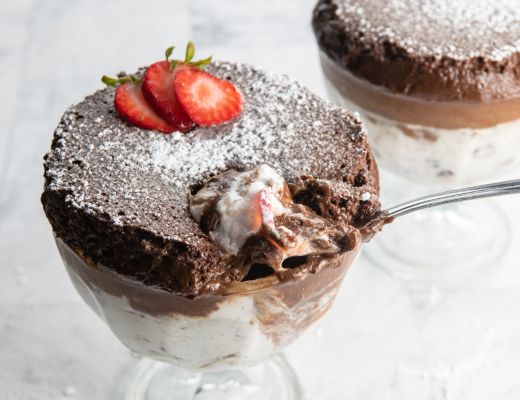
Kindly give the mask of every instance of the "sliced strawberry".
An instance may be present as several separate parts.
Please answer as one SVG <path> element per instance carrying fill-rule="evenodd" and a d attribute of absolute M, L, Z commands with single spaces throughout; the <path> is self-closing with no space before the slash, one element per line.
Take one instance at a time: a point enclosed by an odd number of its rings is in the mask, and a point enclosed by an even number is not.
<path fill-rule="evenodd" d="M 156 130 L 165 133 L 170 133 L 176 130 L 176 127 L 164 120 L 155 113 L 153 109 L 149 106 L 144 97 L 141 89 L 141 85 L 131 82 L 126 82 L 117 87 L 114 100 L 114 105 L 120 116 L 132 124 L 141 128 L 151 130 Z"/>
<path fill-rule="evenodd" d="M 191 119 L 200 126 L 210 126 L 220 124 L 228 121 L 239 115 L 243 109 L 243 99 L 240 93 L 230 81 L 220 79 L 196 68 L 185 68 L 176 73 L 174 79 L 174 87 L 179 101 L 182 105 Z"/>
<path fill-rule="evenodd" d="M 169 61 L 159 61 L 149 66 L 145 73 L 142 86 L 142 90 L 145 98 L 158 115 L 175 127 L 176 130 L 187 131 L 192 128 L 193 122 L 180 104 L 175 93 L 174 86 L 174 76 L 180 70 L 187 67 L 180 63 L 178 63 L 174 70 L 170 72 L 170 65 Z"/>
<path fill-rule="evenodd" d="M 274 215 L 272 207 L 274 194 L 268 189 L 262 189 L 259 193 L 259 203 L 262 222 L 266 225 L 270 227 L 275 228 L 274 219 Z"/>
<path fill-rule="evenodd" d="M 274 195 L 270 189 L 264 188 L 257 193 L 254 199 L 253 210 L 254 208 L 254 225 L 258 224 L 261 229 L 261 234 L 268 241 L 276 247 L 282 250 L 283 244 L 281 241 L 281 236 L 275 224 L 274 219 L 273 203 L 275 200 Z"/>

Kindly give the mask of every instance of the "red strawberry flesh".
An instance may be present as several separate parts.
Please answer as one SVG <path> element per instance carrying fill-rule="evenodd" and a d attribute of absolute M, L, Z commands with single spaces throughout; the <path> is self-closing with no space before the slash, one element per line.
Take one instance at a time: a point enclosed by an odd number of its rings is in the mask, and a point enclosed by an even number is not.
<path fill-rule="evenodd" d="M 272 208 L 272 204 L 273 200 L 272 201 L 273 194 L 270 190 L 266 189 L 262 189 L 259 193 L 259 202 L 261 214 L 262 223 L 273 228 L 275 228 L 274 220 L 274 216 Z"/>
<path fill-rule="evenodd" d="M 174 81 L 175 91 L 179 101 L 182 105 L 191 119 L 200 126 L 214 126 L 231 120 L 239 115 L 243 109 L 243 100 L 240 93 L 230 81 L 220 79 L 196 68 L 187 68 L 179 71 L 175 74 Z"/>
<path fill-rule="evenodd" d="M 128 82 L 117 87 L 114 100 L 114 106 L 121 117 L 134 125 L 144 129 L 155 130 L 165 133 L 170 133 L 176 130 L 176 127 L 164 120 L 154 112 L 145 99 L 140 85 Z"/>
<path fill-rule="evenodd" d="M 175 130 L 186 131 L 192 129 L 193 123 L 189 116 L 178 101 L 174 88 L 174 78 L 177 72 L 187 67 L 179 62 L 174 70 L 170 72 L 170 63 L 167 61 L 159 61 L 149 66 L 144 76 L 142 88 L 145 98 L 158 115 L 175 127 Z"/>

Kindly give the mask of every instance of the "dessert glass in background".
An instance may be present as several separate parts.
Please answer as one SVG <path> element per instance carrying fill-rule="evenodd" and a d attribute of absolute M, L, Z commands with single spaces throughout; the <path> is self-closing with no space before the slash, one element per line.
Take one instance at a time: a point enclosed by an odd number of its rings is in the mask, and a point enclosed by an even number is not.
<path fill-rule="evenodd" d="M 56 239 L 58 248 L 72 282 L 84 301 L 111 329 L 121 342 L 136 354 L 143 357 L 125 394 L 125 400 L 154 400 L 175 398 L 248 399 L 300 399 L 302 395 L 297 377 L 280 352 L 306 329 L 325 314 L 332 304 L 345 273 L 356 257 L 359 247 L 333 260 L 321 272 L 306 275 L 303 279 L 281 282 L 273 275 L 249 281 L 238 282 L 220 292 L 192 299 L 150 287 L 122 276 L 79 255 L 60 239 Z"/>
<path fill-rule="evenodd" d="M 394 204 L 418 196 L 501 178 L 519 166 L 520 130 L 520 27 L 520 10 L 513 1 L 503 0 L 493 3 L 478 1 L 407 1 L 390 2 L 383 7 L 377 1 L 323 0 L 315 8 L 313 24 L 320 47 L 320 59 L 328 95 L 337 104 L 360 113 L 366 124 L 371 146 L 387 181 L 393 182 L 393 187 L 383 191 L 385 204 Z M 422 211 L 403 218 L 397 227 L 390 225 L 367 249 L 366 254 L 372 262 L 404 277 L 415 279 L 450 279 L 480 266 L 493 266 L 505 251 L 510 240 L 510 227 L 506 217 L 494 202 L 471 202 Z"/>

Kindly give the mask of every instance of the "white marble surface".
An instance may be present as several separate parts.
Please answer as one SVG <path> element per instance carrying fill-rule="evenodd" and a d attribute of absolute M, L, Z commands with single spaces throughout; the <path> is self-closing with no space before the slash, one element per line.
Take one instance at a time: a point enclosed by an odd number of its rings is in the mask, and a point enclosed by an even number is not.
<path fill-rule="evenodd" d="M 0 269 L 0 398 L 5 400 L 116 399 L 118 381 L 133 359 L 102 322 L 78 299 L 63 269 L 39 202 L 42 183 L 41 159 L 49 145 L 52 131 L 66 107 L 100 86 L 100 75 L 133 68 L 160 57 L 164 48 L 173 43 L 184 44 L 189 37 L 197 43 L 201 54 L 213 53 L 219 58 L 250 62 L 296 77 L 318 93 L 324 92 L 309 20 L 313 0 L 264 1 L 212 0 L 113 0 L 19 0 L 0 2 L 0 125 Z M 426 292 L 413 288 L 360 260 L 346 279 L 334 309 L 319 326 L 287 350 L 289 357 L 303 382 L 307 399 L 467 400 L 520 398 L 520 302 L 519 229 L 513 233 L 513 245 L 500 264 L 491 266 L 488 272 L 451 290 L 432 287 Z M 520 223 L 517 197 L 499 201 L 510 214 L 513 225 Z"/>

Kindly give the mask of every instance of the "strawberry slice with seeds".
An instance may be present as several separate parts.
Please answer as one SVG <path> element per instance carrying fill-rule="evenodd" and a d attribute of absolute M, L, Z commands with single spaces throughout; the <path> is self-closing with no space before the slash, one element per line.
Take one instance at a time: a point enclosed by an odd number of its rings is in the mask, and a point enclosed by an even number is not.
<path fill-rule="evenodd" d="M 158 115 L 176 128 L 174 129 L 185 132 L 193 128 L 193 123 L 189 116 L 178 101 L 174 88 L 174 77 L 177 72 L 187 67 L 183 63 L 178 63 L 172 71 L 170 61 L 164 60 L 155 63 L 149 66 L 144 75 L 142 86 L 142 90 L 145 98 Z"/>
<path fill-rule="evenodd" d="M 191 120 L 201 126 L 211 126 L 220 124 L 231 120 L 239 115 L 243 109 L 243 99 L 240 93 L 230 81 L 220 79 L 196 68 L 186 68 L 176 72 L 174 79 L 174 85 L 178 100 L 184 108 Z"/>
<path fill-rule="evenodd" d="M 145 99 L 141 89 L 141 85 L 133 82 L 127 82 L 117 86 L 114 101 L 114 105 L 120 116 L 132 124 L 141 128 L 150 130 L 154 130 L 165 133 L 170 133 L 176 130 L 176 127 L 164 120 L 154 112 Z"/>

